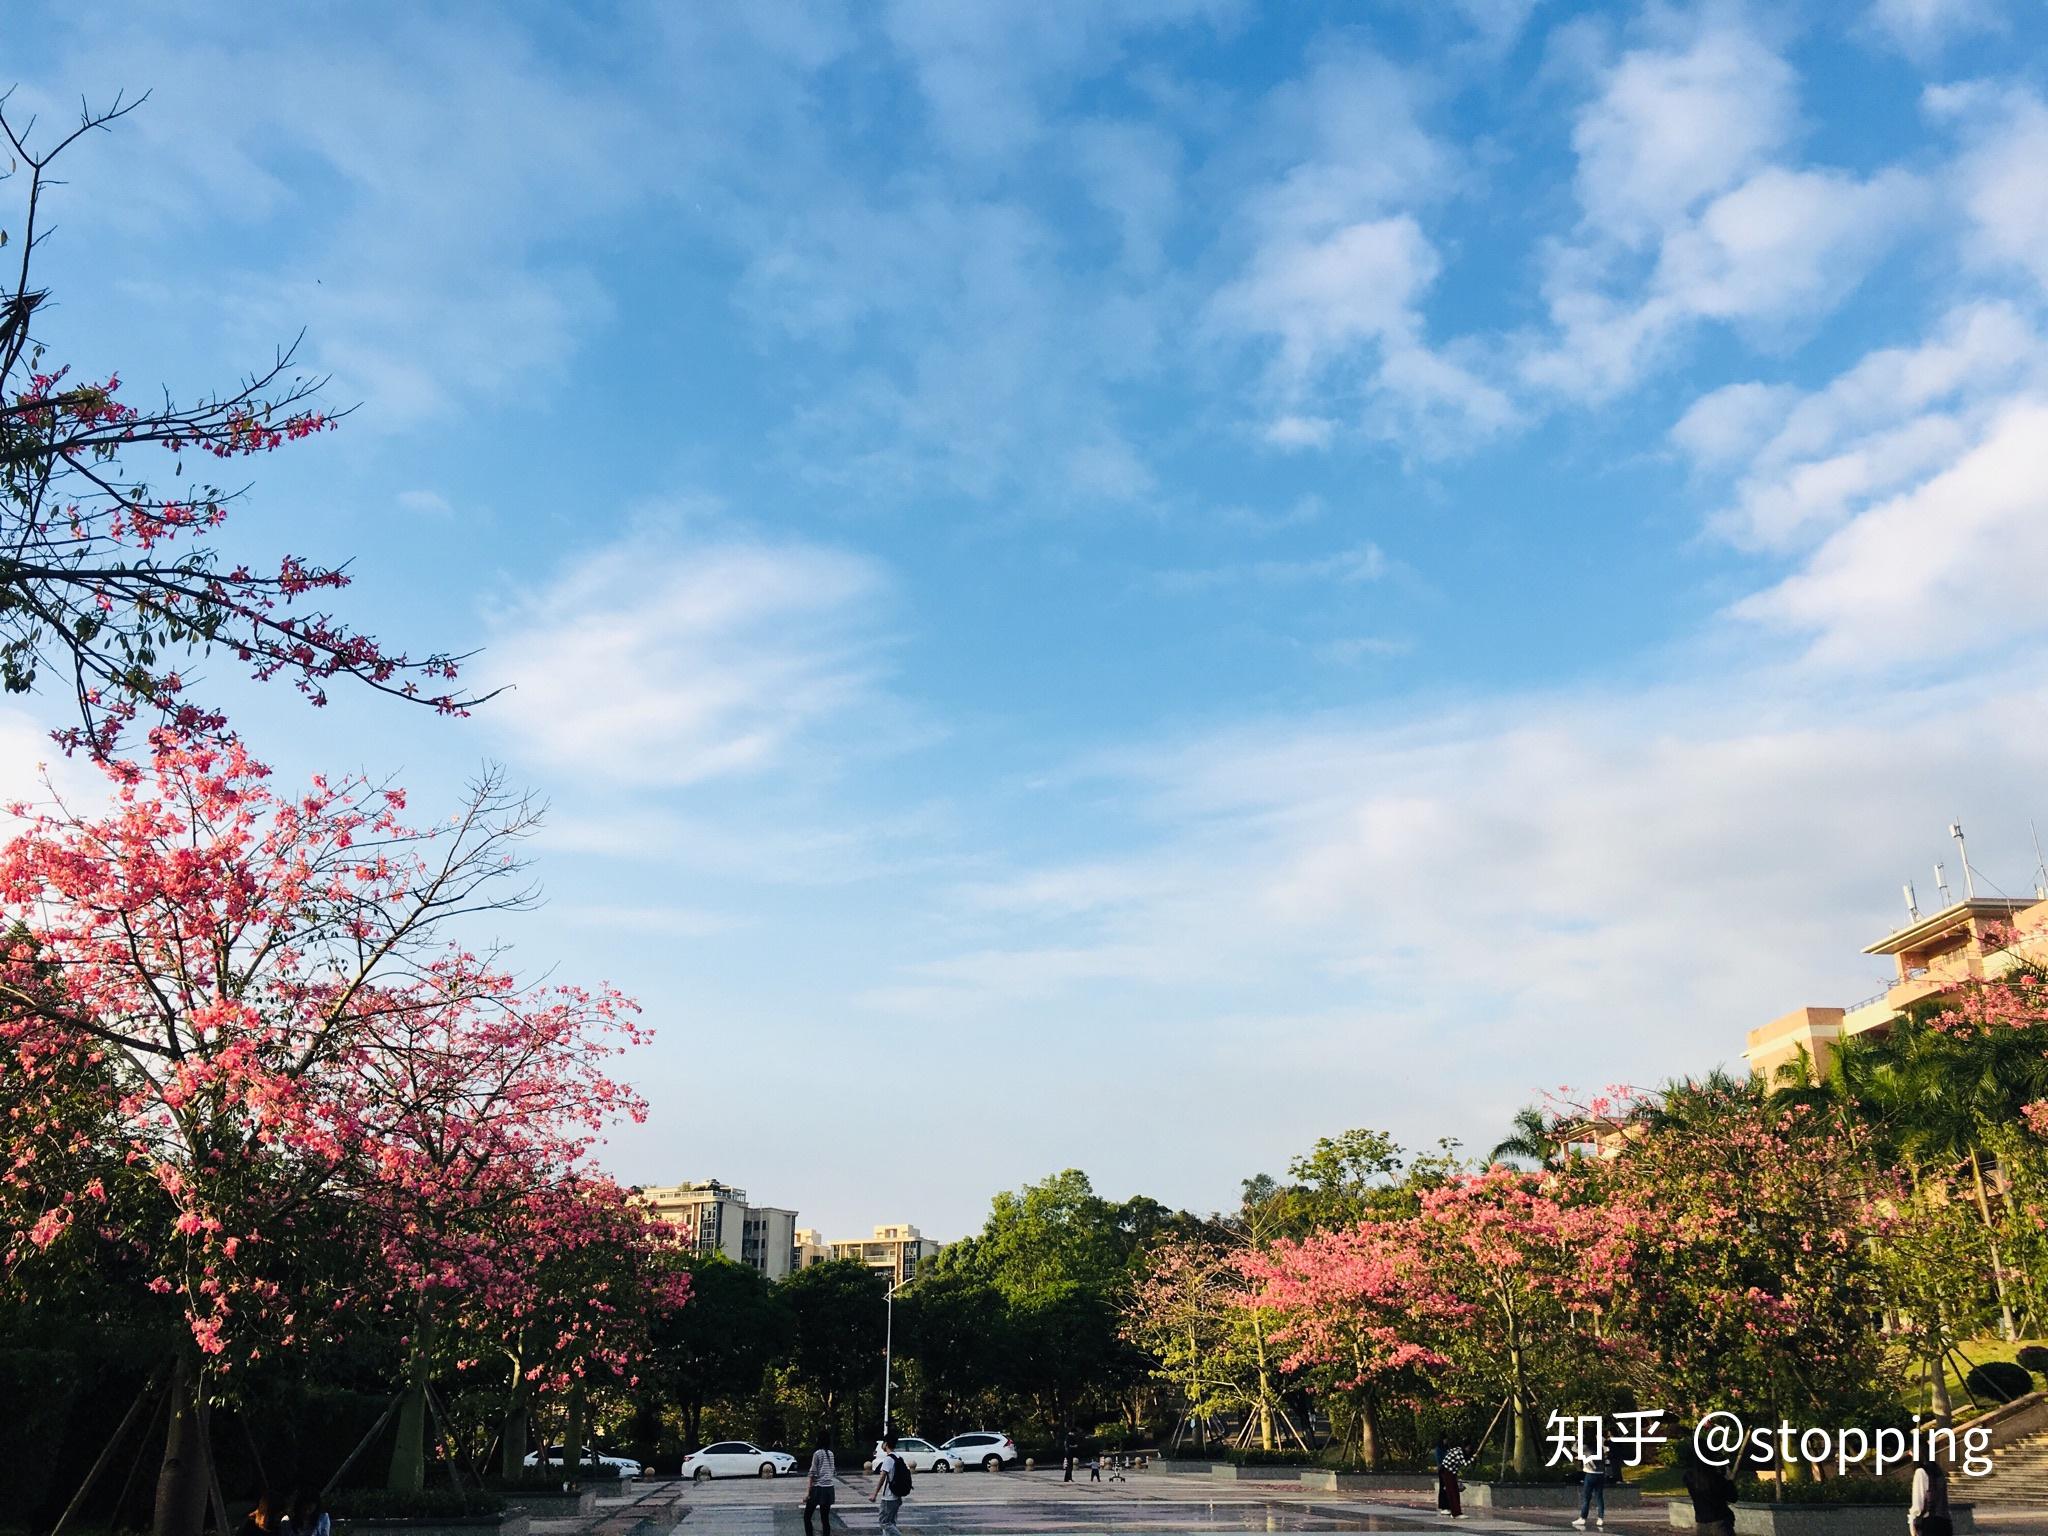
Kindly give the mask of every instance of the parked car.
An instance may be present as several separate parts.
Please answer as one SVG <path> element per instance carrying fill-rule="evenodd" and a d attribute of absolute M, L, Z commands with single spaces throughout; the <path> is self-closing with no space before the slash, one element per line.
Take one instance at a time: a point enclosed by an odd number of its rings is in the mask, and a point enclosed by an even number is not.
<path fill-rule="evenodd" d="M 938 1461 L 944 1453 L 930 1442 L 914 1436 L 903 1435 L 898 1437 L 897 1453 L 909 1466 L 913 1473 L 920 1473 L 939 1470 Z M 863 1471 L 873 1472 L 874 1462 L 870 1460 L 863 1464 Z"/>
<path fill-rule="evenodd" d="M 939 1447 L 931 1465 L 933 1471 L 948 1472 L 975 1466 L 994 1473 L 1020 1460 L 1016 1445 L 1008 1433 L 977 1431 L 956 1435 Z"/>
<path fill-rule="evenodd" d="M 786 1452 L 765 1450 L 743 1441 L 715 1442 L 692 1453 L 682 1463 L 681 1476 L 700 1482 L 716 1477 L 734 1477 L 753 1476 L 767 1478 L 793 1474 L 796 1468 L 796 1458 Z"/>
<path fill-rule="evenodd" d="M 602 1464 L 617 1467 L 620 1479 L 641 1477 L 644 1473 L 643 1465 L 633 1458 L 598 1451 L 586 1448 L 581 1456 L 585 1464 Z M 523 1459 L 526 1467 L 561 1466 L 565 1464 L 566 1458 L 564 1447 L 552 1445 L 530 1453 Z"/>

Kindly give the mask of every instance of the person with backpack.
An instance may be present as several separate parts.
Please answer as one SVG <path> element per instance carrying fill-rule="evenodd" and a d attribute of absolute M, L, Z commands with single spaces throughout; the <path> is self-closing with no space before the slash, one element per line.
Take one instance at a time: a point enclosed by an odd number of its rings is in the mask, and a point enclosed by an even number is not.
<path fill-rule="evenodd" d="M 876 1483 L 869 1497 L 879 1505 L 879 1527 L 884 1536 L 902 1536 L 895 1521 L 903 1500 L 911 1492 L 912 1476 L 907 1461 L 897 1453 L 897 1438 L 891 1431 L 882 1437 L 875 1463 Z"/>

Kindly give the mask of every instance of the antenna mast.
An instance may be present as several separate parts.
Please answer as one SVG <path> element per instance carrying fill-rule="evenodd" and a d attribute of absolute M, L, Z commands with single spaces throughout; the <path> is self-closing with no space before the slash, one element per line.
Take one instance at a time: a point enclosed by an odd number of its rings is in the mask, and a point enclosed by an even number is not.
<path fill-rule="evenodd" d="M 1958 820 L 1951 823 L 1949 827 L 1949 834 L 1957 843 L 1964 876 L 1966 900 L 1974 899 L 1974 882 L 1962 826 Z"/>

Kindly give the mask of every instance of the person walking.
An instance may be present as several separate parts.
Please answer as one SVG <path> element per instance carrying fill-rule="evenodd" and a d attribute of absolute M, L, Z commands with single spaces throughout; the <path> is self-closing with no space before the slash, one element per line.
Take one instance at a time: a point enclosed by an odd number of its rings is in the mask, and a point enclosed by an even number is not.
<path fill-rule="evenodd" d="M 878 1504 L 881 1536 L 902 1536 L 896 1522 L 903 1500 L 911 1488 L 911 1474 L 907 1463 L 897 1452 L 897 1439 L 893 1433 L 885 1433 L 878 1445 L 875 1461 L 876 1484 L 869 1498 Z"/>
<path fill-rule="evenodd" d="M 836 1464 L 831 1445 L 831 1434 L 829 1428 L 819 1434 L 807 1469 L 806 1488 L 802 1509 L 802 1519 L 806 1536 L 814 1536 L 812 1523 L 813 1511 L 818 1511 L 822 1526 L 821 1536 L 830 1536 L 832 1508 L 836 1497 Z"/>
<path fill-rule="evenodd" d="M 1909 1510 L 1909 1530 L 1913 1536 L 1953 1536 L 1953 1524 L 1949 1506 L 1949 1479 L 1947 1470 L 1930 1456 L 1915 1464 Z"/>
<path fill-rule="evenodd" d="M 1070 1429 L 1063 1437 L 1063 1465 L 1064 1471 L 1063 1482 L 1070 1483 L 1074 1482 L 1075 1448 L 1075 1441 Z"/>
<path fill-rule="evenodd" d="M 1604 1436 L 1597 1431 L 1590 1440 L 1582 1440 L 1580 1445 L 1582 1478 L 1581 1506 L 1579 1515 L 1572 1523 L 1575 1529 L 1583 1530 L 1587 1528 L 1589 1512 L 1596 1528 L 1604 1530 L 1605 1489 L 1609 1465 L 1604 1452 Z"/>
<path fill-rule="evenodd" d="M 1695 1530 L 1702 1536 L 1735 1536 L 1732 1503 L 1736 1495 L 1736 1485 L 1722 1468 L 1708 1465 L 1692 1455 L 1688 1455 L 1682 1480 L 1692 1503 Z"/>

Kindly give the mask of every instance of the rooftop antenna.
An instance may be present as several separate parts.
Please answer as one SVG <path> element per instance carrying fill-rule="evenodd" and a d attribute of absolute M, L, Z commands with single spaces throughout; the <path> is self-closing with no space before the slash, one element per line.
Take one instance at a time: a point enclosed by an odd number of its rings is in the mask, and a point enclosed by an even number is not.
<path fill-rule="evenodd" d="M 1967 854 L 1967 848 L 1962 827 L 1959 821 L 1953 821 L 1949 827 L 1949 835 L 1957 842 L 1964 876 L 1966 899 L 1973 900 L 1975 895 L 1973 875 Z"/>
<path fill-rule="evenodd" d="M 1938 860 L 1934 866 L 1935 883 L 1944 908 L 1953 904 L 1953 897 L 1946 880 L 1944 864 Z"/>
<path fill-rule="evenodd" d="M 1920 917 L 1915 890 L 1910 880 L 1903 884 L 1903 894 L 1910 920 L 1917 921 Z"/>

